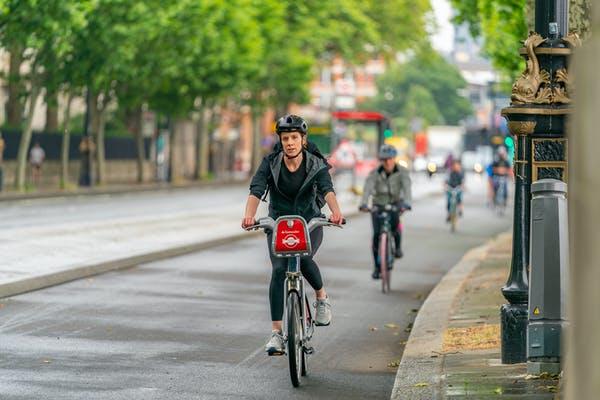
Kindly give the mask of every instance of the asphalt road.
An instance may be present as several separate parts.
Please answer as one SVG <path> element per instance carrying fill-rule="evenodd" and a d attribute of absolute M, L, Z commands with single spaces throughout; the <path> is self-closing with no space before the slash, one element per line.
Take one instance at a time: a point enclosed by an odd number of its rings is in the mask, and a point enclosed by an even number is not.
<path fill-rule="evenodd" d="M 351 220 L 344 230 L 328 229 L 317 258 L 332 301 L 334 318 L 331 326 L 317 328 L 313 341 L 316 352 L 310 359 L 310 375 L 299 389 L 291 387 L 286 357 L 268 357 L 263 354 L 263 346 L 270 331 L 267 296 L 270 268 L 268 264 L 265 238 L 253 238 L 189 255 L 152 263 L 3 300 L 0 309 L 0 399 L 300 399 L 342 399 L 389 398 L 396 369 L 387 365 L 400 359 L 410 322 L 427 294 L 451 266 L 469 249 L 510 228 L 510 216 L 498 217 L 485 207 L 480 183 L 474 182 L 466 196 L 466 211 L 456 234 L 451 235 L 444 221 L 444 200 L 440 197 L 429 197 L 417 203 L 405 219 L 404 257 L 397 264 L 392 277 L 392 292 L 388 295 L 381 294 L 379 283 L 370 279 L 371 259 L 369 252 L 370 220 L 367 215 Z"/>

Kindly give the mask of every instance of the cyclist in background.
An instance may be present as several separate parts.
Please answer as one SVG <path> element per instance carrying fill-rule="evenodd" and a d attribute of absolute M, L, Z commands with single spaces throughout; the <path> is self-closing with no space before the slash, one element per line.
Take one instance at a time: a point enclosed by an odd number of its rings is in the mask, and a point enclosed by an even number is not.
<path fill-rule="evenodd" d="M 411 209 L 411 181 L 408 169 L 396 163 L 397 150 L 392 146 L 384 143 L 380 149 L 378 155 L 381 164 L 369 174 L 365 183 L 360 209 L 362 211 L 369 211 L 368 203 L 371 196 L 373 205 L 381 207 L 390 204 L 396 205 L 400 210 L 405 209 Z M 378 255 L 379 237 L 381 233 L 381 228 L 378 217 L 373 212 L 372 217 L 373 232 L 372 243 L 372 250 L 374 262 L 374 269 L 372 275 L 373 279 L 379 279 L 380 266 L 379 265 Z M 401 233 L 399 230 L 399 225 L 400 211 L 390 213 L 391 224 L 394 230 L 394 238 L 396 246 L 395 258 L 401 258 L 403 254 L 401 247 Z"/>
<path fill-rule="evenodd" d="M 256 224 L 255 216 L 261 199 L 268 192 L 270 193 L 269 216 L 274 219 L 286 215 L 301 215 L 308 223 L 312 218 L 322 216 L 320 198 L 322 197 L 331 211 L 330 221 L 341 225 L 343 218 L 335 194 L 327 162 L 315 146 L 307 141 L 308 126 L 304 119 L 295 115 L 289 115 L 278 119 L 276 129 L 281 145 L 276 147 L 273 152 L 265 157 L 251 181 L 249 194 L 241 227 L 246 228 Z M 287 259 L 275 257 L 271 251 L 272 232 L 266 234 L 272 268 L 272 273 L 269 294 L 272 323 L 272 333 L 265 347 L 266 352 L 270 355 L 284 355 L 284 342 L 282 334 L 282 323 L 284 300 L 284 285 L 287 269 Z M 320 271 L 313 258 L 323 239 L 323 227 L 313 229 L 310 235 L 313 255 L 301 258 L 301 271 L 303 275 L 316 292 L 316 306 L 315 325 L 320 326 L 329 325 L 331 320 L 331 305 L 323 284 Z"/>
<path fill-rule="evenodd" d="M 512 167 L 510 163 L 507 158 L 507 150 L 503 147 L 499 147 L 497 151 L 497 156 L 496 160 L 492 163 L 492 178 L 494 194 L 494 199 L 496 198 L 496 194 L 498 190 L 500 185 L 503 185 L 503 189 L 504 196 L 503 200 L 504 204 L 506 204 L 508 193 L 507 189 L 507 185 L 508 177 L 512 175 Z"/>
<path fill-rule="evenodd" d="M 450 222 L 450 208 L 451 194 L 449 190 L 459 188 L 456 198 L 458 215 L 462 217 L 463 213 L 462 195 L 464 188 L 464 173 L 462 169 L 462 166 L 459 160 L 453 160 L 448 176 L 445 183 L 447 195 L 447 210 L 448 214 L 445 222 Z"/>

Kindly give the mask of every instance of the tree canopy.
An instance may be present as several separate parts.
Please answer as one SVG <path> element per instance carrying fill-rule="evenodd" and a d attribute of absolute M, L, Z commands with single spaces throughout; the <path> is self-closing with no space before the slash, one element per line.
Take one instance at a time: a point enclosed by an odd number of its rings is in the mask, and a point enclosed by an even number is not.
<path fill-rule="evenodd" d="M 377 80 L 378 94 L 366 107 L 373 107 L 384 111 L 394 118 L 400 130 L 407 130 L 411 120 L 418 118 L 428 124 L 457 124 L 472 113 L 472 108 L 469 100 L 460 95 L 461 89 L 465 89 L 467 84 L 456 67 L 451 64 L 438 54 L 429 48 L 424 48 L 407 62 L 389 69 Z"/>
<path fill-rule="evenodd" d="M 524 63 L 518 55 L 518 51 L 527 36 L 528 30 L 534 30 L 534 0 L 449 0 L 456 12 L 454 22 L 460 24 L 464 23 L 468 25 L 473 36 L 481 36 L 484 40 L 484 52 L 491 59 L 494 66 L 503 73 L 508 82 L 512 82 L 524 67 Z M 590 0 L 569 0 L 569 30 L 578 33 L 583 39 L 590 34 Z"/>

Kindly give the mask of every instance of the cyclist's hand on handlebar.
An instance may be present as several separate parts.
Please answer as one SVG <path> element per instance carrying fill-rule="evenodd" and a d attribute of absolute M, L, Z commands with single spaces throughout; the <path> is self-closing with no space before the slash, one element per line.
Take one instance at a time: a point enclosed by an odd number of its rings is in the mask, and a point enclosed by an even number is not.
<path fill-rule="evenodd" d="M 329 220 L 333 223 L 336 224 L 342 224 L 344 220 L 344 219 L 341 213 L 334 213 L 330 216 Z"/>
<path fill-rule="evenodd" d="M 398 207 L 402 212 L 412 210 L 412 206 L 410 204 L 406 203 L 400 203 L 398 206 Z"/>
<path fill-rule="evenodd" d="M 243 229 L 247 229 L 247 228 L 252 226 L 256 224 L 256 221 L 254 217 L 245 217 L 242 219 L 242 223 L 241 225 Z"/>

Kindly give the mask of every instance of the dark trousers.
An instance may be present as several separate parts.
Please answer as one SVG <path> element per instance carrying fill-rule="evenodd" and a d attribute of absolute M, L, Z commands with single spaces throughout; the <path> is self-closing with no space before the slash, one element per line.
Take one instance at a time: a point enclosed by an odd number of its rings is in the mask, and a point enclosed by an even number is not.
<path fill-rule="evenodd" d="M 290 258 L 283 258 L 277 257 L 271 252 L 272 236 L 272 232 L 267 235 L 267 240 L 272 268 L 272 272 L 269 293 L 271 315 L 272 321 L 281 321 L 283 316 L 284 292 L 284 284 Z M 323 241 L 323 227 L 318 227 L 310 233 L 312 252 L 311 256 L 301 257 L 300 265 L 302 274 L 308 283 L 316 290 L 322 289 L 323 285 L 321 274 L 317 264 L 313 259 L 313 257 Z"/>
<path fill-rule="evenodd" d="M 372 250 L 374 261 L 375 268 L 379 269 L 378 250 L 379 252 L 379 241 L 382 228 L 380 220 L 378 213 L 373 212 L 375 213 L 371 213 L 373 229 L 372 246 Z M 388 214 L 394 238 L 396 249 L 401 249 L 401 234 L 398 229 L 400 216 L 399 212 L 388 212 Z"/>

